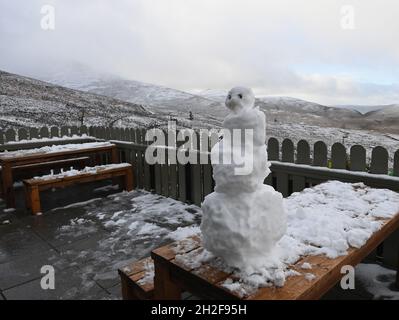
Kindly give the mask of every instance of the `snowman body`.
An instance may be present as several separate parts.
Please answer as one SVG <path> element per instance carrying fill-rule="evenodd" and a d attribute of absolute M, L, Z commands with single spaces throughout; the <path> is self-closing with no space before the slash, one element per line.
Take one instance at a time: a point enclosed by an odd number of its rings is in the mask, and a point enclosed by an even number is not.
<path fill-rule="evenodd" d="M 265 142 L 266 122 L 265 115 L 258 108 L 254 108 L 254 95 L 250 89 L 239 87 L 231 90 L 226 100 L 226 105 L 231 111 L 223 123 L 223 139 L 214 146 L 211 151 L 211 158 L 215 183 L 215 191 L 207 196 L 202 205 L 203 215 L 201 225 L 201 229 L 204 247 L 215 255 L 222 258 L 230 266 L 245 270 L 252 270 L 260 268 L 267 263 L 277 242 L 284 234 L 286 230 L 286 215 L 283 205 L 282 195 L 269 186 L 264 184 L 264 180 L 270 173 Z"/>

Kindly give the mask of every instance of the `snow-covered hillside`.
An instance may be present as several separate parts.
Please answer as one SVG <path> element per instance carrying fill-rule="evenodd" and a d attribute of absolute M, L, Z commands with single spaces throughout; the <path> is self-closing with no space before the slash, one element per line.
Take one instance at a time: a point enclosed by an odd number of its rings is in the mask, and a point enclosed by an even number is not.
<path fill-rule="evenodd" d="M 103 80 L 103 87 L 100 86 L 101 81 L 91 82 L 90 90 L 100 91 L 103 89 L 127 100 L 142 101 L 142 105 L 87 92 L 69 89 L 44 82 L 0 71 L 0 129 L 3 130 L 9 127 L 77 125 L 107 125 L 130 127 L 165 127 L 170 119 L 176 120 L 178 127 L 199 128 L 219 128 L 227 110 L 221 103 L 224 92 L 213 90 L 213 97 L 201 98 L 201 93 L 191 94 L 167 88 L 136 82 L 113 79 Z M 383 115 L 378 111 L 363 115 L 357 112 L 328 107 L 298 99 L 278 97 L 260 97 L 256 102 L 267 114 L 267 135 L 280 139 L 289 138 L 296 142 L 303 138 L 311 143 L 321 140 L 331 145 L 335 142 L 343 142 L 349 147 L 359 143 L 369 149 L 378 145 L 388 148 L 391 154 L 399 148 L 399 116 L 396 117 L 396 106 L 386 110 Z M 81 89 L 90 84 L 79 84 Z M 192 110 L 192 119 L 188 114 Z M 155 104 L 147 105 L 153 100 Z M 191 101 L 192 105 L 183 102 Z M 372 125 L 374 130 L 368 130 Z"/>
<path fill-rule="evenodd" d="M 100 126 L 145 127 L 165 127 L 170 119 L 175 119 L 179 127 L 219 127 L 220 120 L 209 118 L 207 114 L 202 116 L 198 108 L 198 113 L 193 112 L 194 119 L 190 120 L 189 111 L 175 110 L 173 112 L 160 107 L 156 108 L 96 94 L 63 87 L 34 79 L 0 71 L 0 129 L 4 130 L 10 127 L 31 127 L 73 125 Z M 220 105 L 220 110 L 224 110 Z"/>

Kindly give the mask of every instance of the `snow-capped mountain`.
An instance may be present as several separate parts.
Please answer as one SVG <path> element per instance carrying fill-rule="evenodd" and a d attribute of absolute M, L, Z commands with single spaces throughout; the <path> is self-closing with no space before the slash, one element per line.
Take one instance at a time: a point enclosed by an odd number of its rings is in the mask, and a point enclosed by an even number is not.
<path fill-rule="evenodd" d="M 223 116 L 228 111 L 219 103 L 212 101 L 203 107 L 198 107 L 192 118 L 188 117 L 186 106 L 177 104 L 180 99 L 197 95 L 172 95 L 167 88 L 163 88 L 163 97 L 168 96 L 170 102 L 174 96 L 177 105 L 173 110 L 173 104 L 166 106 L 162 104 L 150 107 L 92 93 L 66 88 L 37 80 L 0 71 L 0 131 L 8 128 L 72 125 L 87 125 L 137 127 L 166 127 L 168 122 L 172 118 L 177 121 L 178 127 L 201 128 L 220 128 Z M 399 147 L 399 134 L 397 124 L 399 120 L 397 105 L 385 110 L 382 116 L 375 112 L 365 115 L 353 111 L 354 118 L 345 117 L 345 110 L 323 106 L 292 98 L 266 98 L 262 97 L 256 101 L 267 114 L 267 135 L 275 137 L 281 140 L 289 138 L 296 142 L 303 138 L 311 143 L 321 140 L 330 145 L 335 142 L 343 142 L 348 146 L 355 144 L 360 144 L 368 148 L 383 145 L 393 154 Z M 155 95 L 156 91 L 149 85 Z M 211 101 L 207 99 L 200 101 Z M 371 128 L 376 131 L 367 130 Z"/>

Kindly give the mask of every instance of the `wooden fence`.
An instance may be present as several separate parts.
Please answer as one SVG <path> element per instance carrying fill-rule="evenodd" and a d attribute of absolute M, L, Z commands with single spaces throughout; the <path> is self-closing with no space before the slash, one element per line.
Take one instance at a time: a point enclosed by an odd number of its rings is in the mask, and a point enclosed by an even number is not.
<path fill-rule="evenodd" d="M 393 155 L 389 155 L 388 150 L 381 146 L 375 147 L 371 153 L 371 160 L 367 161 L 366 150 L 362 145 L 354 145 L 347 149 L 342 143 L 335 143 L 329 148 L 323 141 L 318 141 L 314 145 L 310 145 L 306 140 L 299 141 L 296 145 L 289 139 L 283 140 L 281 144 L 275 137 L 268 140 L 268 152 L 269 160 L 308 165 L 361 172 L 367 172 L 375 174 L 387 174 L 395 176 L 399 176 L 399 148 Z M 115 128 L 76 126 L 64 126 L 62 127 L 50 127 L 34 128 L 9 129 L 4 132 L 0 130 L 0 145 L 9 144 L 23 140 L 28 140 L 44 138 L 70 137 L 77 136 L 86 135 L 100 139 L 124 141 L 145 145 L 145 129 L 139 128 Z M 208 141 L 208 145 L 212 147 L 212 141 Z M 200 141 L 206 139 L 202 135 Z"/>
<path fill-rule="evenodd" d="M 328 180 L 338 180 L 348 182 L 362 182 L 373 187 L 390 189 L 399 192 L 399 150 L 389 157 L 388 151 L 384 148 L 379 146 L 374 148 L 371 153 L 371 162 L 367 161 L 365 148 L 359 145 L 352 146 L 347 153 L 347 147 L 337 142 L 329 148 L 324 142 L 319 141 L 312 146 L 304 139 L 295 144 L 287 138 L 280 144 L 276 138 L 270 138 L 267 143 L 269 159 L 272 163 L 271 169 L 272 173 L 266 178 L 265 183 L 271 185 L 285 196 Z M 40 138 L 72 137 L 76 135 L 88 135 L 84 138 L 90 142 L 93 138 L 112 141 L 118 146 L 121 161 L 131 163 L 134 169 L 135 183 L 136 187 L 179 200 L 200 205 L 206 195 L 213 191 L 214 183 L 210 161 L 206 164 L 161 164 L 149 165 L 145 160 L 145 151 L 148 145 L 145 139 L 146 129 L 89 127 L 82 127 L 58 127 L 35 129 L 20 129 L 16 131 L 10 129 L 5 132 L 0 132 L 0 151 L 23 147 L 18 141 Z M 397 261 L 397 244 L 399 240 L 399 232 L 397 232 L 385 242 L 387 248 L 384 253 L 384 262 L 393 266 Z M 197 138 L 202 144 L 206 138 L 197 133 Z M 196 156 L 198 160 L 204 153 L 197 152 Z M 61 143 L 69 143 L 74 140 L 68 139 Z M 393 165 L 389 165 L 389 158 L 393 159 Z M 213 141 L 207 141 L 210 149 Z M 209 153 L 205 151 L 205 156 L 209 157 Z M 43 142 L 48 145 L 54 142 Z M 24 148 L 32 145 L 27 144 Z"/>

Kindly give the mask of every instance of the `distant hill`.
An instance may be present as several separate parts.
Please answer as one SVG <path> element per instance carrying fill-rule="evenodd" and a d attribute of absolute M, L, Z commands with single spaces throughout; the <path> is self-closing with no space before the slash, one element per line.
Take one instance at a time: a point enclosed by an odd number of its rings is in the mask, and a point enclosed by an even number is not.
<path fill-rule="evenodd" d="M 0 128 L 4 129 L 11 126 L 16 127 L 20 127 L 50 125 L 100 125 L 131 124 L 135 126 L 148 124 L 151 120 L 151 113 L 143 106 L 115 99 L 53 85 L 45 82 L 0 71 Z"/>

